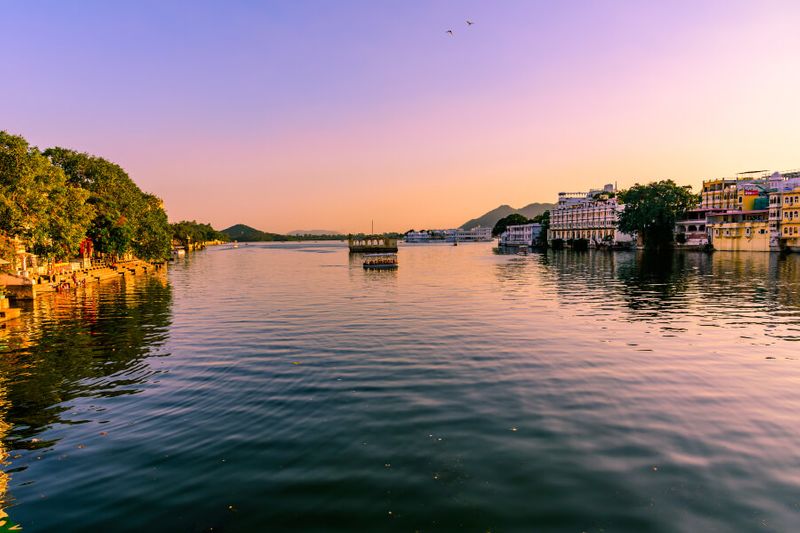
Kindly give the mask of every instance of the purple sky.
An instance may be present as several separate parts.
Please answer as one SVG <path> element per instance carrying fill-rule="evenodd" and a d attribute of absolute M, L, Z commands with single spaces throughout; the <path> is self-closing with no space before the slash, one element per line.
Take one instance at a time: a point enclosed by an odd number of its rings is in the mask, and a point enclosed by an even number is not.
<path fill-rule="evenodd" d="M 455 226 L 504 202 L 518 207 L 534 201 L 553 201 L 559 190 L 581 190 L 615 181 L 621 186 L 666 176 L 697 187 L 701 180 L 757 168 L 783 169 L 800 166 L 800 96 L 800 2 L 503 2 L 319 1 L 288 0 L 281 2 L 17 2 L 4 5 L 0 26 L 0 45 L 5 52 L 0 87 L 0 128 L 23 135 L 37 146 L 61 145 L 103 156 L 121 164 L 143 188 L 163 198 L 171 219 L 195 218 L 222 227 L 241 222 L 272 232 L 297 229 L 368 230 L 372 218 L 378 231 Z"/>

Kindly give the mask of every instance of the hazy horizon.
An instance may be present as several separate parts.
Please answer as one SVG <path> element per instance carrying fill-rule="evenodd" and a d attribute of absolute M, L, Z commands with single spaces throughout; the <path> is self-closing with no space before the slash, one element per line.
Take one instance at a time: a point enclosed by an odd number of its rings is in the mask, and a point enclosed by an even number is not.
<path fill-rule="evenodd" d="M 52 2 L 8 4 L 0 24 L 0 41 L 8 51 L 0 107 L 3 128 L 42 148 L 59 145 L 102 156 L 123 166 L 143 189 L 162 197 L 171 220 L 196 219 L 223 228 L 239 223 L 272 232 L 321 227 L 344 232 L 368 231 L 374 218 L 376 231 L 456 226 L 504 203 L 518 208 L 533 202 L 553 203 L 559 190 L 584 190 L 616 181 L 620 187 L 666 177 L 697 188 L 702 179 L 757 169 L 782 170 L 798 167 L 800 105 L 796 94 L 800 73 L 800 4 L 789 2 L 675 2 L 665 6 L 635 3 L 453 2 L 312 2 L 259 5 L 242 2 L 57 3 Z"/>

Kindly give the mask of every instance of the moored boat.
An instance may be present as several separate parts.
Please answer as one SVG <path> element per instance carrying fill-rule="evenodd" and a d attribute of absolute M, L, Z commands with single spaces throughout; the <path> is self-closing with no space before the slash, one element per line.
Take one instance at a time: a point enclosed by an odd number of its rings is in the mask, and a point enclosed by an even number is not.
<path fill-rule="evenodd" d="M 375 254 L 365 254 L 364 256 L 363 269 L 374 269 L 381 270 L 396 269 L 398 266 L 397 253 L 377 253 Z"/>

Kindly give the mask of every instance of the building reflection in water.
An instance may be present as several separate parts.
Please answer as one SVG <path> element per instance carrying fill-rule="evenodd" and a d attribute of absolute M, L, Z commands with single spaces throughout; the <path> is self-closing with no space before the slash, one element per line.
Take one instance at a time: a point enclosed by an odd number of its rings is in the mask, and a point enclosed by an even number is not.
<path fill-rule="evenodd" d="M 746 252 L 719 252 L 712 254 L 696 252 L 616 252 L 598 251 L 578 252 L 565 250 L 533 254 L 527 257 L 515 257 L 497 266 L 495 275 L 508 295 L 527 294 L 531 286 L 537 287 L 536 298 L 555 299 L 561 307 L 573 308 L 577 317 L 607 314 L 630 321 L 652 321 L 666 325 L 686 318 L 703 325 L 756 326 L 770 335 L 789 340 L 800 340 L 800 255 Z"/>
<path fill-rule="evenodd" d="M 87 413 L 81 413 L 82 420 L 71 420 L 68 414 L 71 400 L 84 397 L 108 397 L 139 392 L 155 372 L 145 360 L 150 357 L 168 355 L 164 349 L 171 320 L 171 290 L 164 273 L 81 287 L 76 291 L 45 295 L 32 302 L 23 303 L 24 317 L 7 324 L 0 332 L 0 427 L 4 472 L 0 481 L 3 509 L 14 501 L 6 492 L 10 472 L 23 470 L 34 454 L 55 447 L 57 439 L 42 438 L 40 434 L 55 426 L 86 422 Z"/>

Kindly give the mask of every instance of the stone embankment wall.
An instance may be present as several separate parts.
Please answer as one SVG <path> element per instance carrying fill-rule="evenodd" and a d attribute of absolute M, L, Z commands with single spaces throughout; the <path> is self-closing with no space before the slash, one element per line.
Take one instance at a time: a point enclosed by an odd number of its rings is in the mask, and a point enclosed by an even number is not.
<path fill-rule="evenodd" d="M 72 288 L 78 285 L 104 281 L 110 279 L 117 279 L 121 276 L 129 276 L 152 272 L 165 268 L 165 264 L 154 264 L 138 260 L 133 260 L 116 263 L 109 266 L 101 266 L 84 268 L 70 272 L 48 275 L 41 275 L 34 279 L 30 279 L 7 274 L 0 274 L 0 286 L 4 286 L 5 291 L 9 298 L 16 299 L 33 299 L 39 294 Z"/>

